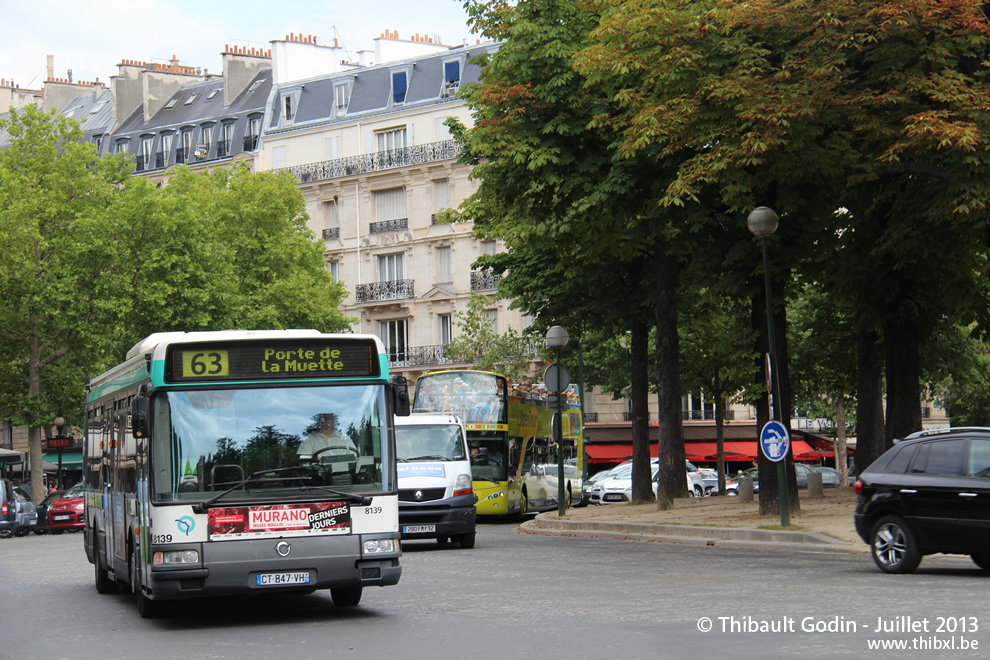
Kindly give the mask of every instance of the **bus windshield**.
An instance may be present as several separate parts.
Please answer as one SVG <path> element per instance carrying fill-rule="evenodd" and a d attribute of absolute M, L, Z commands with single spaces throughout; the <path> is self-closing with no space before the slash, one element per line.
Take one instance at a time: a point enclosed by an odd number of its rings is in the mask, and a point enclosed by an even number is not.
<path fill-rule="evenodd" d="M 497 375 L 483 372 L 459 371 L 461 372 L 440 372 L 428 374 L 419 378 L 415 396 L 414 409 L 423 412 L 437 412 L 458 414 L 468 423 L 507 423 L 506 396 L 506 378 Z"/>
<path fill-rule="evenodd" d="M 380 385 L 342 385 L 332 386 L 170 391 L 156 399 L 153 439 L 150 454 L 151 492 L 157 502 L 203 500 L 233 487 L 260 471 L 278 470 L 239 486 L 227 499 L 325 497 L 322 488 L 359 493 L 390 491 L 393 487 L 389 470 L 388 419 L 384 388 Z"/>

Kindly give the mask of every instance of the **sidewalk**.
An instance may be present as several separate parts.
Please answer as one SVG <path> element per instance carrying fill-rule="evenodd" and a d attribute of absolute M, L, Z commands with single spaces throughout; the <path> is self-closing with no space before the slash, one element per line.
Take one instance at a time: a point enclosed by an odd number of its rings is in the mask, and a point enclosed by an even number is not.
<path fill-rule="evenodd" d="M 677 500 L 672 511 L 659 511 L 655 504 L 638 505 L 620 504 L 569 509 L 562 520 L 556 512 L 542 513 L 520 526 L 521 531 L 532 534 L 614 538 L 724 547 L 758 547 L 770 544 L 774 547 L 811 552 L 868 553 L 870 548 L 856 535 L 853 520 L 855 497 L 851 488 L 827 489 L 823 497 L 812 498 L 801 490 L 801 509 L 791 513 L 791 526 L 786 530 L 779 529 L 780 516 L 758 516 L 758 501 L 744 502 L 737 497 L 686 498 Z"/>

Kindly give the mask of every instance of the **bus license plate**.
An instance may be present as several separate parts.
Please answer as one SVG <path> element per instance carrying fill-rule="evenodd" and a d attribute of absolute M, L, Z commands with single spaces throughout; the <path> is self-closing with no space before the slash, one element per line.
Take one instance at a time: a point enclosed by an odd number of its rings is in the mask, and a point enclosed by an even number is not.
<path fill-rule="evenodd" d="M 407 525 L 403 527 L 403 533 L 432 533 L 436 531 L 436 525 Z"/>
<path fill-rule="evenodd" d="M 310 574 L 307 570 L 306 572 L 274 573 L 262 573 L 256 575 L 257 586 L 271 586 L 301 584 L 308 584 L 310 581 Z"/>

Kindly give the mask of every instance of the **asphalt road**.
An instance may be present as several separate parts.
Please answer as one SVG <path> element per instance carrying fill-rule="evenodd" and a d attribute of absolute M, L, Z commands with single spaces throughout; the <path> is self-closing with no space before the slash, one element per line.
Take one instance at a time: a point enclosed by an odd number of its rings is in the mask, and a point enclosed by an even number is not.
<path fill-rule="evenodd" d="M 360 607 L 337 610 L 327 595 L 186 601 L 173 606 L 162 619 L 141 620 L 129 594 L 99 596 L 81 546 L 82 534 L 0 540 L 0 658 L 400 658 L 672 658 L 862 657 L 984 657 L 990 647 L 990 603 L 984 595 L 990 579 L 965 557 L 929 557 L 913 576 L 887 576 L 876 570 L 868 556 L 774 551 L 773 547 L 744 549 L 519 534 L 514 524 L 481 524 L 475 550 L 424 542 L 406 543 L 401 583 L 394 587 L 366 589 Z M 924 647 L 917 651 L 870 650 L 877 639 Z M 937 648 L 952 641 L 956 649 Z"/>

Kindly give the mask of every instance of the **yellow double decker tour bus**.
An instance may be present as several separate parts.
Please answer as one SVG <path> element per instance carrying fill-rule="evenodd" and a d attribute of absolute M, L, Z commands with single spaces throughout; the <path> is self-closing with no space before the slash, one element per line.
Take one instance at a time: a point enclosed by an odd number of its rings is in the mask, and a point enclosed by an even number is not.
<path fill-rule="evenodd" d="M 447 370 L 428 373 L 418 379 L 413 407 L 414 411 L 450 413 L 460 416 L 466 423 L 468 444 L 471 455 L 473 486 L 478 497 L 477 514 L 485 516 L 522 516 L 530 512 L 558 509 L 558 450 L 554 437 L 552 420 L 556 413 L 548 409 L 545 393 L 538 389 L 511 388 L 506 377 L 494 373 L 470 370 Z M 584 453 L 583 448 L 583 427 L 579 403 L 567 401 L 562 420 L 563 451 L 565 460 L 564 491 L 568 507 L 581 496 Z"/>

